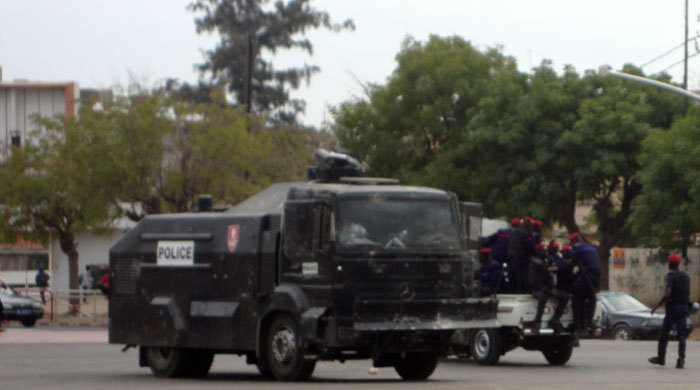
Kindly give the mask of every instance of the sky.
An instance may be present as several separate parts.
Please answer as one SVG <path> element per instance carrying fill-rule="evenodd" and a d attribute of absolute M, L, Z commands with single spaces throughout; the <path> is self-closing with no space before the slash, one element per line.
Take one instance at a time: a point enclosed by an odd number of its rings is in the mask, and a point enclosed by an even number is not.
<path fill-rule="evenodd" d="M 327 12 L 337 21 L 353 19 L 357 30 L 334 33 L 327 30 L 316 30 L 307 34 L 314 46 L 313 57 L 299 51 L 279 52 L 274 61 L 275 67 L 297 66 L 306 63 L 319 65 L 322 71 L 291 95 L 306 100 L 307 110 L 299 119 L 309 125 L 320 126 L 331 119 L 327 108 L 362 95 L 362 84 L 384 83 L 396 67 L 395 57 L 407 35 L 424 42 L 431 34 L 443 36 L 459 35 L 481 49 L 500 46 L 504 54 L 515 57 L 521 71 L 526 72 L 548 58 L 559 71 L 568 63 L 581 72 L 607 64 L 618 70 L 627 62 L 640 66 L 682 44 L 684 39 L 684 0 L 593 0 L 579 1 L 551 0 L 313 0 L 312 5 Z M 202 77 L 193 66 L 204 61 L 203 51 L 215 47 L 217 35 L 196 35 L 193 13 L 185 8 L 192 0 L 63 0 L 0 0 L 0 62 L 4 82 L 20 79 L 48 81 L 77 81 L 81 88 L 108 88 L 134 80 L 154 85 L 169 77 L 192 82 Z M 662 71 L 683 58 L 682 47 L 643 68 L 647 75 Z M 689 0 L 689 37 L 697 36 L 700 29 L 700 0 Z M 700 59 L 700 55 L 689 60 L 689 88 L 700 89 Z M 675 82 L 682 82 L 683 63 L 667 69 Z M 695 41 L 689 44 L 689 56 L 697 52 Z"/>

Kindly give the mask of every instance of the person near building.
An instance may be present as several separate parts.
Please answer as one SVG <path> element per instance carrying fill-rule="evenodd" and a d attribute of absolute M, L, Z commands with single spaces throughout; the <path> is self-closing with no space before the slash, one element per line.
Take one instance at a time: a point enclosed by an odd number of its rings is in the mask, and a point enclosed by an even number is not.
<path fill-rule="evenodd" d="M 571 252 L 571 259 L 572 265 L 579 268 L 572 286 L 573 296 L 572 302 L 574 319 L 573 325 L 574 331 L 594 330 L 593 318 L 596 304 L 596 294 L 599 287 L 601 274 L 601 268 L 597 250 L 594 246 L 585 241 L 579 232 L 575 232 L 569 236 L 569 240 L 572 247 Z"/>
<path fill-rule="evenodd" d="M 527 216 L 523 218 L 522 227 L 512 228 L 508 251 L 508 256 L 511 266 L 508 270 L 514 284 L 513 292 L 523 294 L 529 294 L 530 290 L 528 280 L 528 267 L 530 260 L 534 253 L 534 239 L 532 234 L 534 221 L 531 217 Z"/>
<path fill-rule="evenodd" d="M 92 287 L 93 279 L 90 270 L 90 265 L 85 265 L 85 272 L 79 275 L 79 282 L 81 290 L 80 294 L 83 302 L 87 302 L 87 296 L 88 292 Z"/>
<path fill-rule="evenodd" d="M 97 284 L 98 287 L 102 293 L 106 296 L 108 296 L 109 292 L 109 274 L 107 271 L 100 279 Z"/>
<path fill-rule="evenodd" d="M 689 313 L 690 278 L 687 272 L 679 269 L 681 258 L 678 254 L 672 254 L 668 256 L 668 267 L 670 272 L 666 276 L 666 285 L 663 296 L 656 306 L 652 310 L 652 316 L 656 309 L 665 302 L 666 304 L 666 309 L 661 332 L 659 336 L 657 356 L 650 358 L 649 362 L 653 364 L 665 365 L 665 358 L 669 335 L 670 331 L 675 327 L 677 332 L 678 342 L 678 356 L 676 368 L 680 369 L 684 368 L 686 351 L 687 325 L 686 321 Z"/>
<path fill-rule="evenodd" d="M 532 289 L 532 294 L 537 300 L 537 306 L 534 324 L 533 333 L 538 334 L 540 329 L 544 311 L 547 301 L 551 298 L 556 300 L 557 304 L 552 317 L 549 322 L 549 326 L 556 333 L 564 332 L 564 328 L 560 321 L 570 297 L 569 294 L 556 288 L 554 281 L 550 272 L 550 265 L 545 247 L 541 242 L 534 247 L 535 253 L 530 262 L 528 270 L 529 283 Z"/>
<path fill-rule="evenodd" d="M 35 277 L 35 282 L 37 286 L 40 290 L 40 296 L 43 304 L 46 304 L 45 292 L 49 284 L 48 283 L 50 277 L 44 270 L 43 266 L 40 266 L 37 273 Z"/>
<path fill-rule="evenodd" d="M 493 234 L 482 239 L 482 247 L 491 249 L 491 258 L 501 264 L 501 266 L 505 269 L 501 283 L 501 290 L 505 292 L 509 292 L 513 290 L 512 285 L 512 281 L 508 272 L 512 267 L 508 258 L 508 252 L 510 237 L 512 230 L 521 226 L 521 221 L 518 219 L 513 219 L 510 224 L 511 228 L 500 229 Z"/>
<path fill-rule="evenodd" d="M 499 292 L 503 277 L 503 269 L 502 264 L 492 258 L 492 251 L 488 248 L 482 248 L 479 254 L 480 268 L 476 271 L 475 280 L 479 280 L 479 296 L 482 297 L 493 295 Z"/>

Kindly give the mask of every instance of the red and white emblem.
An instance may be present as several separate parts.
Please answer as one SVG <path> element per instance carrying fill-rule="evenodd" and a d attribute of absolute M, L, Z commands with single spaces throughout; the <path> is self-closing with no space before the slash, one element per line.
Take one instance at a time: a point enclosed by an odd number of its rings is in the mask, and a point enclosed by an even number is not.
<path fill-rule="evenodd" d="M 237 246 L 239 239 L 239 232 L 240 228 L 239 225 L 230 225 L 228 228 L 227 242 L 228 248 L 230 252 L 234 252 Z"/>

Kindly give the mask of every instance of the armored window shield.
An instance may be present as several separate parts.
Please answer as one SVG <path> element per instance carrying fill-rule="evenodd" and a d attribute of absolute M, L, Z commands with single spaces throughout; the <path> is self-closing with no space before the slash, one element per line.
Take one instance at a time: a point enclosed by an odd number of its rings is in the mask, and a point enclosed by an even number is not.
<path fill-rule="evenodd" d="M 300 271 L 302 262 L 312 259 L 314 252 L 321 248 L 321 227 L 323 216 L 324 203 L 317 201 L 309 201 L 305 200 L 295 201 L 286 201 L 284 214 L 283 247 L 284 261 L 282 265 L 283 272 L 296 271 Z"/>
<path fill-rule="evenodd" d="M 482 228 L 482 223 L 483 209 L 481 204 L 468 202 L 462 202 L 460 205 L 462 220 L 462 228 L 463 232 L 466 236 L 468 247 L 471 250 L 479 248 Z"/>

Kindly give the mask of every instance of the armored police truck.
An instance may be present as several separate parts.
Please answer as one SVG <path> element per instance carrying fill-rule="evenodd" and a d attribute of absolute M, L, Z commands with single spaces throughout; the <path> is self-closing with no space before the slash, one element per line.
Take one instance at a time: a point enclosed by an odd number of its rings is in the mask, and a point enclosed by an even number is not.
<path fill-rule="evenodd" d="M 109 341 L 113 343 L 139 347 L 139 365 L 149 367 L 155 375 L 171 377 L 202 377 L 208 373 L 215 354 L 245 354 L 248 364 L 255 364 L 261 373 L 282 380 L 305 380 L 311 376 L 317 360 L 372 359 L 374 367 L 393 367 L 403 379 L 425 379 L 433 373 L 439 357 L 447 353 L 451 336 L 458 330 L 496 326 L 496 300 L 471 298 L 473 263 L 469 258 L 469 217 L 454 195 L 437 189 L 397 185 L 395 180 L 361 178 L 361 165 L 349 156 L 321 150 L 316 152 L 322 166 L 310 170 L 310 182 L 276 184 L 227 211 L 147 216 L 110 249 Z M 480 232 L 472 232 L 472 244 L 476 243 Z"/>

